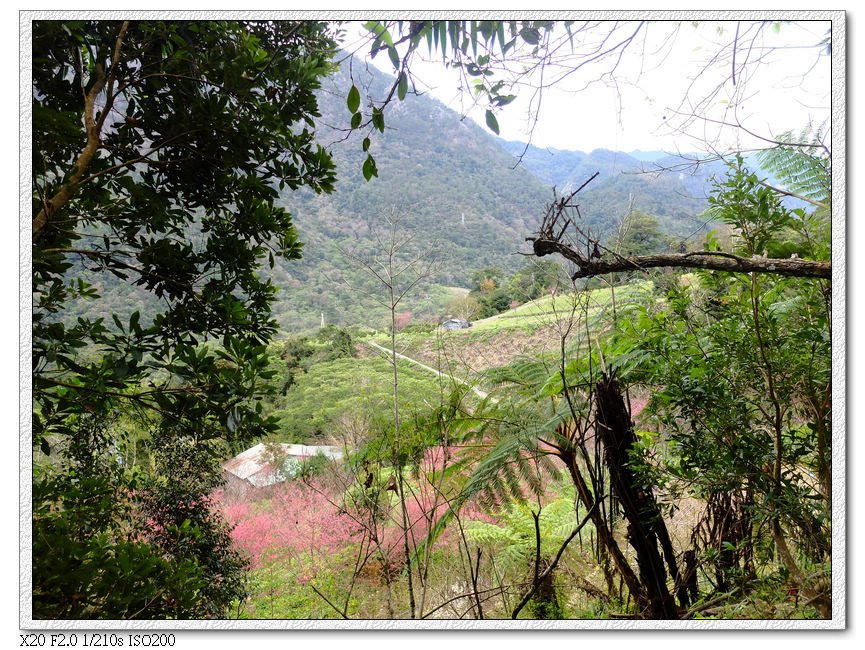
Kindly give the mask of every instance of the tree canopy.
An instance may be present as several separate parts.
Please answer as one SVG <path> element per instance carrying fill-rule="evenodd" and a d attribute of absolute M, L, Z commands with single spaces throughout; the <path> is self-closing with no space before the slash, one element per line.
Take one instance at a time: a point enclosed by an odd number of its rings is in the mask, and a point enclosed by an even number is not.
<path fill-rule="evenodd" d="M 270 311 L 276 288 L 258 272 L 277 257 L 297 259 L 302 249 L 289 213 L 275 202 L 282 187 L 331 191 L 335 177 L 331 158 L 314 139 L 318 81 L 331 71 L 335 45 L 327 25 L 318 22 L 166 21 L 34 21 L 33 25 L 33 235 L 33 441 L 38 481 L 47 485 L 96 471 L 93 464 L 119 454 L 118 412 L 153 443 L 149 496 L 140 505 L 167 529 L 186 526 L 197 517 L 178 512 L 178 503 L 198 503 L 199 533 L 183 532 L 201 541 L 208 510 L 198 498 L 214 484 L 207 477 L 217 470 L 200 459 L 184 470 L 190 480 L 174 484 L 163 480 L 194 457 L 177 451 L 190 445 L 204 451 L 211 440 L 244 439 L 273 427 L 254 400 L 267 373 L 264 346 L 276 329 Z M 161 308 L 147 320 L 138 313 L 66 323 L 59 316 L 72 301 L 98 299 L 99 290 L 82 279 L 83 268 L 111 274 L 150 293 Z M 75 505 L 46 489 L 34 489 L 34 499 L 54 499 L 54 507 L 35 502 L 34 537 L 61 545 L 96 543 L 93 538 L 72 535 L 54 520 Z M 77 583 L 56 584 L 45 564 L 34 564 L 34 588 L 38 607 L 75 616 L 84 608 Z M 207 552 L 195 553 L 169 533 L 144 538 L 167 556 L 198 564 L 208 581 L 232 566 L 208 566 Z M 179 605 L 172 613 L 219 614 L 237 594 L 236 584 L 217 597 L 202 590 L 199 603 Z M 86 598 L 101 602 L 100 615 L 166 615 L 163 609 L 128 610 L 127 604 L 85 591 Z M 113 435 L 93 437 L 85 471 L 69 452 L 89 428 L 113 428 Z M 119 544 L 125 514 L 117 509 L 114 522 L 98 519 L 92 524 Z M 119 476 L 109 489 L 134 491 L 132 478 Z M 94 484 L 89 498 L 93 498 L 107 486 Z M 145 570 L 132 563 L 130 574 Z"/>

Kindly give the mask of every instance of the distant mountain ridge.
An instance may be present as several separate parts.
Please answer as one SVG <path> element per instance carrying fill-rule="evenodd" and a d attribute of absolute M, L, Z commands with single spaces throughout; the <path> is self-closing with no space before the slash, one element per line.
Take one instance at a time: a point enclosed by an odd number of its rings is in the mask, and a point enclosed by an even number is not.
<path fill-rule="evenodd" d="M 599 175 L 579 195 L 581 211 L 587 224 L 602 234 L 606 233 L 627 214 L 631 207 L 657 217 L 662 229 L 669 234 L 684 237 L 692 236 L 701 230 L 702 223 L 698 216 L 708 207 L 707 198 L 713 177 L 726 175 L 726 166 L 719 162 L 707 163 L 692 171 L 660 172 L 655 170 L 682 166 L 683 158 L 660 152 L 637 152 L 641 159 L 627 153 L 598 148 L 589 153 L 538 147 L 500 139 L 499 144 L 512 155 L 520 158 L 522 165 L 546 183 L 556 187 L 559 196 L 573 191 L 590 178 L 596 171 Z"/>
<path fill-rule="evenodd" d="M 670 155 L 668 152 L 657 150 L 646 151 L 640 150 L 634 150 L 626 153 L 631 157 L 644 162 L 654 162 Z"/>
<path fill-rule="evenodd" d="M 418 250 L 437 251 L 440 262 L 429 283 L 441 286 L 467 286 L 474 269 L 496 266 L 510 274 L 523 263 L 516 251 L 526 250 L 525 238 L 536 228 L 552 191 L 525 168 L 517 167 L 512 157 L 498 146 L 494 137 L 470 120 L 461 120 L 459 115 L 432 97 L 408 95 L 404 101 L 392 101 L 385 114 L 386 131 L 343 133 L 350 117 L 344 96 L 353 83 L 361 91 L 361 107 L 386 96 L 394 79 L 374 69 L 356 65 L 350 70 L 347 65 L 326 82 L 318 96 L 321 116 L 316 122 L 317 139 L 328 147 L 337 166 L 338 180 L 335 192 L 329 196 L 314 196 L 309 192 L 286 192 L 282 198 L 292 214 L 304 246 L 304 260 L 278 265 L 272 276 L 282 289 L 276 315 L 286 329 L 300 329 L 318 322 L 323 313 L 325 322 L 368 322 L 373 303 L 363 295 L 377 290 L 339 249 L 367 255 L 376 252 L 371 230 L 386 226 L 384 217 L 397 211 L 401 216 L 401 228 L 413 237 Z M 365 155 L 360 142 L 369 134 L 370 152 L 375 158 L 379 176 L 366 183 L 361 172 Z M 423 299 L 423 295 L 405 307 L 413 311 L 435 311 L 435 295 Z M 341 276 L 362 289 L 348 292 L 333 280 Z"/>

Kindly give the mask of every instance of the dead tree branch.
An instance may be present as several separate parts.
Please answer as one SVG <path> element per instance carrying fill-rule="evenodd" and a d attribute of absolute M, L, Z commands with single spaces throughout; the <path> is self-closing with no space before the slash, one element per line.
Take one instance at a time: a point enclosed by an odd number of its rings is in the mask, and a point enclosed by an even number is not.
<path fill-rule="evenodd" d="M 553 202 L 548 205 L 536 236 L 525 238 L 533 244 L 534 255 L 540 257 L 557 253 L 577 267 L 572 279 L 586 278 L 609 273 L 631 271 L 643 271 L 657 267 L 700 269 L 745 273 L 769 273 L 782 276 L 827 279 L 832 280 L 832 263 L 795 258 L 782 259 L 761 257 L 746 258 L 730 253 L 711 251 L 700 251 L 685 253 L 667 253 L 633 256 L 622 256 L 600 246 L 598 240 L 580 228 L 578 221 L 580 217 L 579 207 L 574 201 L 575 195 L 599 174 L 595 173 L 574 192 L 565 197 L 557 198 L 554 193 Z"/>
<path fill-rule="evenodd" d="M 534 254 L 539 257 L 557 253 L 577 266 L 573 279 L 591 277 L 607 273 L 640 270 L 661 267 L 671 267 L 701 269 L 734 272 L 746 272 L 769 273 L 791 277 L 831 279 L 832 273 L 831 263 L 794 258 L 782 259 L 756 257 L 744 258 L 731 254 L 707 251 L 702 251 L 680 254 L 661 254 L 625 257 L 619 256 L 607 259 L 590 259 L 585 257 L 572 247 L 554 240 L 539 238 L 526 238 L 533 242 Z"/>

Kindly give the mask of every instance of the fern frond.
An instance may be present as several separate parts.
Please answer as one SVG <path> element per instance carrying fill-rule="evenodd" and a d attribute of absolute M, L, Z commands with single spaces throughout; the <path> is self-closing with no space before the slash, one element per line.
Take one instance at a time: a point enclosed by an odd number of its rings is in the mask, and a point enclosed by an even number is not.
<path fill-rule="evenodd" d="M 487 380 L 501 389 L 505 388 L 511 393 L 526 398 L 535 399 L 539 397 L 551 375 L 552 370 L 541 358 L 517 358 L 505 366 L 489 370 L 486 374 Z"/>
<path fill-rule="evenodd" d="M 783 133 L 777 138 L 782 144 L 759 153 L 757 157 L 762 167 L 776 176 L 783 184 L 785 189 L 822 204 L 827 204 L 831 194 L 831 160 L 823 144 L 825 135 L 823 127 L 818 127 L 815 131 L 810 124 L 797 135 L 790 131 Z"/>
<path fill-rule="evenodd" d="M 467 503 L 474 502 L 488 509 L 514 507 L 524 503 L 529 494 L 540 496 L 545 490 L 545 479 L 559 480 L 562 472 L 553 455 L 543 449 L 539 439 L 561 449 L 573 448 L 573 442 L 564 434 L 573 415 L 568 404 L 561 396 L 561 378 L 555 367 L 536 359 L 523 358 L 488 373 L 487 380 L 511 392 L 515 399 L 498 402 L 487 399 L 474 413 L 475 422 L 485 423 L 478 427 L 464 431 L 465 438 L 471 436 L 494 444 L 476 464 L 475 469 L 447 510 L 431 528 L 426 540 L 418 547 L 415 556 L 420 557 L 428 544 L 433 544 Z"/>
<path fill-rule="evenodd" d="M 526 437 L 516 434 L 503 437 L 478 463 L 474 472 L 449 508 L 430 529 L 427 539 L 418 548 L 415 556 L 422 557 L 423 549 L 429 544 L 434 543 L 464 505 L 470 501 L 475 501 L 487 507 L 508 503 L 513 499 L 519 499 L 523 496 L 519 484 L 519 480 L 512 468 L 512 464 L 520 455 L 527 445 Z"/>
<path fill-rule="evenodd" d="M 497 560 L 505 569 L 516 570 L 524 570 L 532 563 L 535 556 L 535 523 L 532 509 L 524 503 L 517 503 L 502 509 L 497 514 L 498 524 L 475 521 L 466 522 L 465 528 L 467 539 L 477 544 L 487 546 L 494 553 Z M 572 532 L 577 522 L 572 495 L 565 494 L 542 508 L 537 519 L 541 535 L 541 556 L 545 558 L 552 557 Z"/>

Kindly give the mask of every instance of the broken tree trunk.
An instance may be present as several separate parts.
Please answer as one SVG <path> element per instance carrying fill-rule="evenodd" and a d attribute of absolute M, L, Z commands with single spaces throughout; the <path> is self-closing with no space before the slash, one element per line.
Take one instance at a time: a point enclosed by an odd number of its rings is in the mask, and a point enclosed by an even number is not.
<path fill-rule="evenodd" d="M 649 601 L 649 616 L 654 619 L 679 619 L 675 603 L 667 585 L 668 575 L 658 545 L 669 546 L 669 537 L 659 509 L 650 488 L 641 486 L 632 467 L 630 452 L 636 442 L 630 415 L 620 391 L 617 380 L 612 375 L 604 374 L 596 387 L 596 402 L 597 406 L 596 427 L 597 434 L 604 447 L 605 463 L 610 474 L 613 491 L 620 503 L 628 523 L 628 540 L 636 552 L 641 582 L 646 591 Z M 666 548 L 671 580 L 676 583 L 680 582 L 676 564 L 670 548 Z M 680 587 L 680 596 L 687 598 L 686 591 Z"/>

